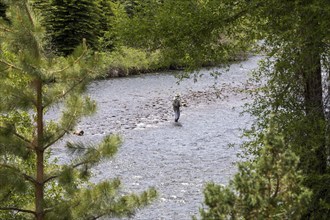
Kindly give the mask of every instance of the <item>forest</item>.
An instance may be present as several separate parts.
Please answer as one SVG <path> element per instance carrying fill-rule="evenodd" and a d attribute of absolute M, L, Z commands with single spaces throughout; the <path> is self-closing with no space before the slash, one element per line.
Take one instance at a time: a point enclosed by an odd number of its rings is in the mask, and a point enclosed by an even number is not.
<path fill-rule="evenodd" d="M 94 183 L 90 181 L 92 169 L 103 161 L 113 159 L 123 142 L 121 135 L 109 134 L 99 143 L 66 142 L 65 147 L 69 154 L 76 155 L 70 164 L 61 165 L 50 160 L 53 147 L 75 129 L 80 119 L 96 113 L 96 102 L 86 95 L 86 90 L 90 82 L 101 79 L 163 70 L 184 70 L 181 78 L 188 78 L 194 71 L 204 67 L 220 66 L 225 68 L 254 54 L 262 55 L 262 60 L 252 79 L 259 87 L 248 92 L 254 101 L 247 105 L 245 111 L 256 118 L 250 129 L 244 131 L 245 142 L 241 146 L 243 159 L 237 165 L 237 172 L 226 186 L 210 181 L 203 190 L 204 201 L 198 215 L 190 218 L 202 219 L 328 219 L 330 215 L 330 108 L 329 104 L 330 74 L 330 2 L 326 0 L 181 0 L 0 0 L 0 199 L 0 219 L 93 219 L 129 217 L 157 200 L 157 189 L 152 187 L 138 193 L 121 194 L 121 183 L 119 178 Z M 52 107 L 61 105 L 61 117 L 57 120 L 45 120 L 45 116 Z"/>

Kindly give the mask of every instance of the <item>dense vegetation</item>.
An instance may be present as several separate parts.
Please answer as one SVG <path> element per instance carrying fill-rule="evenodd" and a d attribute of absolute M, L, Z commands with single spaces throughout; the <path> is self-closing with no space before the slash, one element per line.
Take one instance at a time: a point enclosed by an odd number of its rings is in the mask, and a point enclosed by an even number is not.
<path fill-rule="evenodd" d="M 148 204 L 156 196 L 156 192 L 153 188 L 138 194 L 131 194 L 123 195 L 120 190 L 121 184 L 119 179 L 108 180 L 96 184 L 89 182 L 92 168 L 104 160 L 114 156 L 121 144 L 121 138 L 116 135 L 106 136 L 100 144 L 67 142 L 64 146 L 73 159 L 65 165 L 59 165 L 51 159 L 51 153 L 56 144 L 68 133 L 72 132 L 80 118 L 93 114 L 96 109 L 95 102 L 83 93 L 88 83 L 103 73 L 102 56 L 87 49 L 85 40 L 69 55 L 65 57 L 56 55 L 44 47 L 47 43 L 44 30 L 28 1 L 10 1 L 8 5 L 8 18 L 10 22 L 2 21 L 0 25 L 1 30 L 0 39 L 0 150 L 0 219 L 97 219 L 104 216 L 119 217 L 132 215 L 138 209 Z M 48 120 L 44 117 L 49 109 L 56 107 L 61 102 L 61 116 L 55 120 Z"/>
<path fill-rule="evenodd" d="M 247 110 L 257 118 L 251 130 L 245 133 L 251 140 L 244 145 L 247 161 L 242 163 L 238 173 L 228 187 L 221 187 L 211 184 L 205 190 L 205 202 L 208 208 L 201 211 L 202 218 L 207 219 L 239 218 L 312 219 L 325 219 L 330 215 L 329 170 L 329 92 L 325 87 L 329 85 L 330 2 L 325 0 L 310 1 L 302 0 L 285 1 L 279 0 L 238 0 L 180 1 L 170 0 L 164 1 L 152 0 L 147 2 L 143 1 L 135 1 L 140 7 L 134 12 L 134 16 L 120 23 L 123 36 L 127 43 L 134 39 L 130 46 L 164 50 L 163 56 L 168 59 L 176 59 L 193 68 L 200 67 L 203 61 L 215 61 L 232 54 L 236 54 L 247 49 L 250 43 L 256 42 L 262 47 L 265 58 L 260 67 L 254 74 L 253 80 L 261 85 L 252 93 L 255 101 Z M 273 127 L 270 133 L 266 134 L 269 127 Z M 269 155 L 278 159 L 269 160 Z M 281 171 L 285 169 L 288 173 L 284 175 Z"/>
<path fill-rule="evenodd" d="M 4 13 L 8 4 L 20 1 L 4 1 L 0 6 L 0 16 L 4 18 L 1 24 L 1 95 L 1 102 L 0 111 L 13 113 L 1 115 L 1 154 L 8 162 L 27 169 L 25 173 L 17 172 L 16 165 L 7 167 L 7 162 L 2 164 L 1 170 L 7 178 L 1 180 L 1 202 L 9 207 L 8 201 L 14 201 L 25 209 L 15 211 L 39 214 L 49 212 L 47 206 L 44 211 L 29 209 L 30 196 L 17 197 L 17 193 L 28 192 L 33 194 L 34 188 L 26 184 L 35 185 L 35 192 L 41 191 L 32 174 L 37 165 L 32 165 L 31 161 L 37 161 L 42 149 L 52 143 L 61 132 L 72 129 L 75 124 L 65 120 L 58 124 L 51 122 L 50 127 L 39 133 L 34 129 L 42 127 L 38 120 L 48 108 L 41 109 L 37 102 L 41 84 L 44 89 L 42 95 L 44 101 L 52 103 L 62 99 L 68 100 L 69 116 L 75 120 L 91 111 L 81 112 L 77 115 L 70 115 L 73 102 L 84 104 L 79 98 L 86 82 L 97 75 L 93 72 L 90 53 L 83 53 L 84 49 L 75 50 L 84 37 L 94 51 L 105 53 L 107 64 L 126 69 L 138 69 L 180 66 L 196 69 L 206 64 L 225 64 L 241 54 L 261 49 L 264 57 L 252 80 L 260 86 L 251 93 L 255 101 L 246 110 L 256 117 L 254 125 L 245 134 L 250 140 L 243 145 L 245 161 L 239 165 L 239 171 L 227 187 L 211 183 L 204 190 L 206 208 L 200 211 L 201 219 L 326 219 L 330 214 L 330 172 L 329 168 L 330 148 L 329 116 L 330 28 L 330 2 L 326 0 L 221 0 L 192 0 L 188 1 L 166 0 L 102 0 L 84 1 L 34 0 L 33 7 L 42 12 L 42 26 L 33 23 L 20 24 L 17 20 L 10 20 Z M 60 187 L 46 196 L 50 203 L 57 199 L 75 199 L 71 193 L 66 197 L 59 196 L 65 188 Z M 78 82 L 64 83 L 70 76 L 67 68 L 58 64 L 66 64 L 74 69 L 73 76 Z M 30 118 L 21 110 L 33 108 L 36 112 L 36 118 Z M 71 166 L 61 170 L 68 177 L 72 177 Z M 73 91 L 73 96 L 61 95 L 63 91 Z M 26 34 L 27 28 L 32 28 L 33 35 Z M 9 190 L 7 183 L 15 186 L 13 192 Z M 58 75 L 53 74 L 55 69 L 61 70 Z M 15 151 L 9 146 L 20 146 Z M 62 176 L 56 174 L 54 181 Z M 45 32 L 45 37 L 36 34 Z M 84 102 L 91 108 L 90 102 Z M 90 59 L 83 59 L 82 54 Z M 57 54 L 66 56 L 58 58 Z"/>

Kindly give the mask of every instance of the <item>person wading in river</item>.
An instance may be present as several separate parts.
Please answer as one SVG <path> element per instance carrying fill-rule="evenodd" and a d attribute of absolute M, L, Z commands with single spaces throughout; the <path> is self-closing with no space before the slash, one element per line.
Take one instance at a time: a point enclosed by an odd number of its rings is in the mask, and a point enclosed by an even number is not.
<path fill-rule="evenodd" d="M 180 115 L 181 99 L 179 94 L 176 94 L 173 100 L 173 104 L 172 102 L 174 113 L 175 111 L 175 122 L 178 122 Z"/>

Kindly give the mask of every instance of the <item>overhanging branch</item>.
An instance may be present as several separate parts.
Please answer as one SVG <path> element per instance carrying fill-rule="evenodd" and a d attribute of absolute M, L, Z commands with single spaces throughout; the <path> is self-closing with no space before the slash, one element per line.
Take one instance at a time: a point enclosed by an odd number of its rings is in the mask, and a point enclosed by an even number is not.
<path fill-rule="evenodd" d="M 52 176 L 51 176 L 46 179 L 45 179 L 43 183 L 46 183 L 52 180 L 53 179 L 57 178 L 58 176 L 59 175 L 54 175 Z"/>
<path fill-rule="evenodd" d="M 23 69 L 22 69 L 18 67 L 13 64 L 12 64 L 0 59 L 0 63 L 2 63 L 9 67 L 10 68 L 12 68 L 23 72 Z"/>
<path fill-rule="evenodd" d="M 32 25 L 35 26 L 33 18 L 30 10 L 29 7 L 25 1 L 24 7 L 27 14 Z"/>
<path fill-rule="evenodd" d="M 62 133 L 57 136 L 59 137 L 57 137 L 52 141 L 45 146 L 44 149 L 45 151 L 47 149 L 63 137 L 63 136 L 68 132 L 64 131 Z"/>
<path fill-rule="evenodd" d="M 28 210 L 15 207 L 0 207 L 0 210 L 14 211 L 26 213 L 32 214 L 36 216 L 36 212 L 32 211 L 33 210 Z"/>
<path fill-rule="evenodd" d="M 79 85 L 87 79 L 87 77 L 83 77 L 83 78 L 79 80 L 66 91 L 61 95 L 57 97 L 58 100 L 64 98 L 66 96 Z M 52 102 L 48 102 L 50 103 L 46 103 L 44 106 L 44 108 L 45 108 L 52 104 Z"/>
<path fill-rule="evenodd" d="M 13 170 L 16 173 L 22 176 L 23 176 L 24 179 L 34 184 L 36 184 L 36 180 L 33 177 L 21 172 L 18 168 L 11 166 L 7 164 L 0 164 L 0 167 L 2 167 Z"/>
<path fill-rule="evenodd" d="M 33 143 L 27 139 L 25 138 L 21 135 L 15 132 L 15 133 L 12 134 L 29 145 L 26 147 L 29 149 L 33 149 L 35 147 Z"/>
<path fill-rule="evenodd" d="M 12 34 L 13 31 L 5 27 L 1 26 L 0 25 L 0 30 L 4 32 L 11 32 Z"/>
<path fill-rule="evenodd" d="M 87 53 L 87 49 L 86 48 L 83 52 L 73 63 L 74 64 L 78 63 L 85 55 Z M 69 65 L 65 67 L 59 70 L 57 70 L 50 73 L 53 74 L 54 74 L 62 72 L 70 68 L 72 65 Z"/>
<path fill-rule="evenodd" d="M 28 144 L 27 148 L 29 149 L 33 149 L 34 145 L 33 144 L 30 140 L 27 139 L 23 136 L 15 132 L 12 133 L 12 134 L 19 139 Z M 0 126 L 0 129 L 7 129 L 4 127 Z"/>

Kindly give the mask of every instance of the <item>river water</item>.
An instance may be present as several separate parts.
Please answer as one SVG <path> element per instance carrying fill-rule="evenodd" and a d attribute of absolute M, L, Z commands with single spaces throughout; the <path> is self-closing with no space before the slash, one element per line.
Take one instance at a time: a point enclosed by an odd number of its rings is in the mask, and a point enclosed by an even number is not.
<path fill-rule="evenodd" d="M 251 100 L 244 91 L 254 86 L 246 82 L 252 69 L 256 68 L 260 57 L 252 57 L 247 60 L 238 64 L 233 64 L 228 72 L 222 69 L 200 70 L 203 75 L 195 84 L 193 79 L 186 79 L 179 83 L 172 73 L 162 73 L 150 74 L 132 77 L 95 81 L 88 87 L 88 93 L 98 104 L 98 110 L 96 114 L 81 121 L 78 128 L 84 130 L 84 136 L 69 135 L 66 140 L 97 143 L 106 135 L 113 133 L 121 134 L 124 142 L 118 153 L 112 160 L 102 163 L 93 170 L 93 181 L 97 182 L 119 176 L 123 185 L 123 192 L 141 192 L 150 187 L 155 187 L 159 195 L 157 200 L 147 207 L 140 210 L 130 219 L 139 220 L 182 220 L 191 219 L 191 216 L 196 215 L 203 202 L 203 188 L 207 182 L 213 181 L 219 184 L 226 184 L 236 171 L 235 163 L 238 159 L 236 155 L 239 151 L 238 145 L 242 143 L 241 134 L 241 129 L 247 128 L 253 120 L 251 116 L 245 114 L 241 116 L 243 105 Z M 174 116 L 171 104 L 173 97 L 176 93 L 180 93 L 185 105 L 182 109 L 179 123 L 174 123 Z M 57 147 L 53 155 L 58 157 L 61 164 L 70 161 L 63 148 Z M 223 71 L 222 75 L 216 79 L 208 74 L 215 71 Z M 232 143 L 236 146 L 229 147 Z"/>

